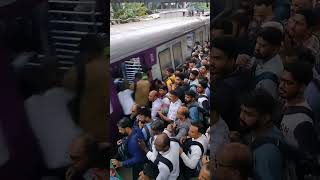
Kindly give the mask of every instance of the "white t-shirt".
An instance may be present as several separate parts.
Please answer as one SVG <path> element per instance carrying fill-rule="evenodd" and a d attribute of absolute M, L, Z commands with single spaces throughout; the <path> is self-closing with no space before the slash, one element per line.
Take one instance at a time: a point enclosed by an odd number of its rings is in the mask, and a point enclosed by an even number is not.
<path fill-rule="evenodd" d="M 178 143 L 171 141 L 169 150 L 166 152 L 159 152 L 162 156 L 166 158 L 172 163 L 173 167 L 173 169 L 171 173 L 169 167 L 161 162 L 159 162 L 158 167 L 159 171 L 159 175 L 157 176 L 156 180 L 176 180 L 178 177 L 180 173 L 179 164 L 179 154 L 180 146 Z M 153 153 L 152 152 L 148 152 L 147 154 L 147 158 L 153 162 L 154 162 L 156 158 L 155 158 Z"/>
<path fill-rule="evenodd" d="M 175 103 L 171 102 L 169 108 L 169 110 L 167 116 L 168 118 L 174 121 L 176 119 L 176 115 L 178 110 L 182 103 L 180 99 L 178 99 Z"/>
<path fill-rule="evenodd" d="M 70 162 L 68 155 L 69 146 L 74 138 L 80 135 L 81 129 L 76 125 L 72 119 L 71 115 L 67 106 L 68 102 L 72 99 L 73 95 L 62 88 L 53 88 L 48 90 L 48 91 L 41 95 L 34 95 L 29 98 L 25 101 L 25 107 L 30 124 L 33 131 L 40 145 L 44 158 L 46 164 L 48 168 L 57 168 L 65 166 L 69 164 Z"/>
<path fill-rule="evenodd" d="M 134 104 L 134 102 L 132 96 L 133 91 L 129 89 L 127 89 L 118 93 L 118 96 L 120 103 L 125 115 L 130 115 L 131 113 L 131 109 Z"/>
<path fill-rule="evenodd" d="M 158 98 L 153 102 L 152 102 L 151 117 L 153 119 L 155 119 L 157 115 L 157 112 L 161 110 L 162 104 L 162 102 L 160 98 Z"/>
<path fill-rule="evenodd" d="M 188 153 L 187 155 L 184 153 L 181 154 L 181 157 L 185 165 L 191 169 L 195 169 L 201 159 L 202 155 L 203 155 L 201 149 L 198 145 L 193 145 L 189 148 L 191 149 L 191 153 Z M 192 141 L 196 141 L 202 144 L 202 145 L 204 149 L 204 153 L 206 153 L 209 141 L 207 137 L 206 136 L 202 134 L 198 139 L 192 139 Z"/>

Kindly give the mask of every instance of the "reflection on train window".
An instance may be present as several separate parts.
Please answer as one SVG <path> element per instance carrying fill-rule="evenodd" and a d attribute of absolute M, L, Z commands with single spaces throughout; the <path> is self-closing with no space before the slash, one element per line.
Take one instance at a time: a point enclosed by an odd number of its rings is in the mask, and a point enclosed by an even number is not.
<path fill-rule="evenodd" d="M 182 59 L 183 59 L 182 55 L 181 42 L 179 42 L 177 43 L 172 46 L 173 52 L 174 64 L 176 68 L 180 65 L 182 64 Z"/>
<path fill-rule="evenodd" d="M 161 72 L 163 79 L 166 79 L 165 70 L 168 68 L 172 68 L 171 53 L 170 49 L 168 48 L 164 50 L 158 53 L 160 54 L 158 54 L 160 66 Z"/>

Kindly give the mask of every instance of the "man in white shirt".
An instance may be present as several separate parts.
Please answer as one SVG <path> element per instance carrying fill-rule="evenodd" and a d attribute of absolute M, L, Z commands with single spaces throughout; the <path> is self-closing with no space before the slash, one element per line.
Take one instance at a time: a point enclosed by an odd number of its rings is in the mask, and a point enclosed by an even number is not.
<path fill-rule="evenodd" d="M 170 91 L 169 98 L 171 102 L 169 108 L 169 110 L 167 116 L 166 116 L 161 112 L 159 111 L 158 113 L 161 119 L 168 123 L 172 123 L 170 122 L 175 121 L 177 112 L 182 103 L 181 101 L 178 97 L 178 95 L 177 91 L 173 90 L 174 91 Z"/>
<path fill-rule="evenodd" d="M 179 153 L 181 158 L 183 162 L 182 168 L 183 172 L 182 173 L 186 179 L 193 177 L 197 177 L 199 175 L 200 169 L 200 164 L 202 155 L 206 154 L 208 143 L 208 138 L 203 134 L 204 132 L 204 128 L 202 124 L 197 122 L 198 123 L 191 123 L 191 125 L 188 134 L 191 139 L 185 140 L 184 142 L 186 149 L 184 150 L 188 152 L 184 152 L 182 148 L 180 148 L 180 152 Z"/>
<path fill-rule="evenodd" d="M 178 157 L 180 147 L 178 143 L 173 141 L 170 141 L 170 139 L 165 133 L 161 133 L 163 134 L 158 135 L 154 142 L 155 148 L 158 153 L 159 154 L 155 157 L 152 151 L 151 153 L 146 147 L 144 147 L 144 151 L 148 154 L 146 154 L 147 158 L 158 166 L 159 172 L 158 176 L 157 176 L 156 180 L 176 180 L 178 177 L 180 172 L 179 165 L 179 155 Z"/>
<path fill-rule="evenodd" d="M 122 88 L 121 86 L 122 90 L 117 94 L 119 99 L 120 103 L 125 115 L 130 115 L 131 113 L 131 109 L 134 104 L 134 99 L 133 101 L 132 95 L 133 91 L 127 87 L 124 86 L 127 86 L 123 83 Z"/>
<path fill-rule="evenodd" d="M 152 102 L 151 114 L 151 118 L 154 119 L 156 118 L 157 114 L 157 112 L 161 110 L 162 104 L 162 102 L 160 98 L 158 98 L 158 92 L 154 90 L 150 92 L 148 98 L 150 102 Z"/>

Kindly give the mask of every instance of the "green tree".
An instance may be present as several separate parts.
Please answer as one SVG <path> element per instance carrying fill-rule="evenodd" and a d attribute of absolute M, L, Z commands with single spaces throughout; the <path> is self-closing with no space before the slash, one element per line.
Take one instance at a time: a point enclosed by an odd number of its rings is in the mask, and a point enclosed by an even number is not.
<path fill-rule="evenodd" d="M 113 7 L 114 13 L 114 18 L 117 19 L 126 19 L 130 18 L 143 16 L 147 14 L 147 9 L 144 5 L 143 3 L 123 3 L 119 6 L 121 7 Z"/>

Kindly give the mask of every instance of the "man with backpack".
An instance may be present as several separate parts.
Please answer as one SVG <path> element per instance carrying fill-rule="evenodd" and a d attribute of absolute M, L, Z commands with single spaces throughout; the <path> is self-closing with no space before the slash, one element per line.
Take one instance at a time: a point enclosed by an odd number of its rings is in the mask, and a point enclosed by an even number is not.
<path fill-rule="evenodd" d="M 143 139 L 143 135 L 140 129 L 134 128 L 133 127 L 133 123 L 130 119 L 125 117 L 118 122 L 118 128 L 120 133 L 126 136 L 119 145 L 118 150 L 117 158 L 111 160 L 114 167 L 117 168 L 123 167 L 127 168 L 132 167 L 133 179 L 138 179 L 139 173 L 142 169 L 143 167 L 141 164 L 145 162 L 146 158 L 144 156 L 143 151 L 139 148 L 138 141 L 139 139 Z"/>
<path fill-rule="evenodd" d="M 152 121 L 151 116 L 151 112 L 149 108 L 143 107 L 143 109 L 142 107 L 138 113 L 138 115 L 139 127 L 141 128 L 144 138 L 144 139 L 146 142 L 150 139 L 151 135 L 151 125 Z"/>
<path fill-rule="evenodd" d="M 282 33 L 279 29 L 272 27 L 266 27 L 261 30 L 258 35 L 255 47 L 254 56 L 252 59 L 252 71 L 254 80 L 255 88 L 260 88 L 264 89 L 269 93 L 275 98 L 279 97 L 278 96 L 277 90 L 279 78 L 283 70 L 283 66 L 282 61 L 278 53 L 279 53 L 280 48 L 283 37 Z"/>
<path fill-rule="evenodd" d="M 177 142 L 171 141 L 167 134 L 163 133 L 159 135 L 158 135 L 154 142 L 155 148 L 157 152 L 157 156 L 154 156 L 154 153 L 150 151 L 145 147 L 147 146 L 142 145 L 141 140 L 140 142 L 140 146 L 145 152 L 148 159 L 154 163 L 158 167 L 159 171 L 159 173 L 156 179 L 159 180 L 176 180 L 178 177 L 180 172 L 179 165 L 179 150 L 180 146 Z"/>
<path fill-rule="evenodd" d="M 254 163 L 253 172 L 253 178 L 260 180 L 282 180 L 286 179 L 286 161 L 285 154 L 281 150 L 279 145 L 284 143 L 284 138 L 279 129 L 273 125 L 273 121 L 271 117 L 273 109 L 274 104 L 274 100 L 269 93 L 262 89 L 258 89 L 253 91 L 244 97 L 241 104 L 240 123 L 243 129 L 247 130 L 249 133 L 247 137 L 247 142 L 251 149 L 253 154 Z"/>
<path fill-rule="evenodd" d="M 198 122 L 200 120 L 199 117 L 199 105 L 197 101 L 195 100 L 196 96 L 196 93 L 194 91 L 190 90 L 185 92 L 185 103 L 188 109 L 189 113 L 189 115 L 191 122 Z"/>
<path fill-rule="evenodd" d="M 285 68 L 285 70 L 280 80 L 279 91 L 279 95 L 286 100 L 286 102 L 281 123 L 281 130 L 288 144 L 296 148 L 304 153 L 307 153 L 315 155 L 318 153 L 318 142 L 317 135 L 315 130 L 313 113 L 310 107 L 306 101 L 304 97 L 304 92 L 306 87 L 312 79 L 312 66 L 304 62 L 294 62 L 288 64 Z M 306 172 L 306 166 L 297 162 L 295 163 L 296 169 L 296 174 L 298 179 L 302 179 Z"/>
<path fill-rule="evenodd" d="M 198 99 L 197 97 L 200 108 L 204 109 L 207 112 L 211 111 L 210 110 L 210 106 L 208 98 L 205 92 L 205 90 L 208 86 L 207 82 L 203 80 L 201 80 L 200 82 L 199 80 L 199 85 L 197 87 Z"/>
<path fill-rule="evenodd" d="M 197 177 L 198 176 L 200 171 L 200 167 L 201 157 L 206 153 L 208 144 L 208 140 L 206 136 L 204 134 L 204 127 L 201 123 L 197 122 L 195 123 L 191 123 L 191 125 L 188 134 L 190 138 L 184 141 L 184 149 L 180 148 L 180 156 L 182 160 L 183 164 L 180 164 L 182 171 L 182 173 L 186 179 L 193 177 Z"/>

